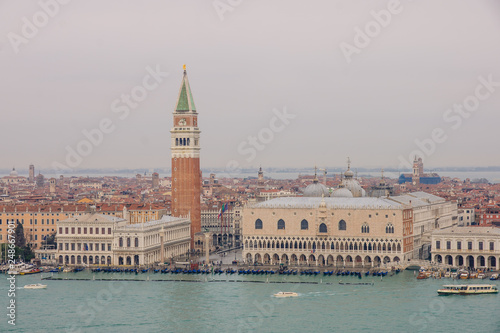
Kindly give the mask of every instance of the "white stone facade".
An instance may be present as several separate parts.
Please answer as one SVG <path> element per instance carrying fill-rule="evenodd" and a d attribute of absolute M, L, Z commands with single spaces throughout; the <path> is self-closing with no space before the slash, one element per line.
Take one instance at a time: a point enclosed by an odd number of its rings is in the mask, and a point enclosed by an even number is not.
<path fill-rule="evenodd" d="M 188 218 L 180 218 L 168 216 L 163 216 L 160 220 L 145 222 L 146 223 L 129 224 L 116 230 L 114 237 L 113 250 L 114 262 L 120 265 L 149 265 L 157 263 L 164 263 L 174 258 L 187 253 L 190 249 L 190 222 Z"/>
<path fill-rule="evenodd" d="M 500 267 L 499 263 L 500 257 L 500 228 L 492 227 L 454 227 L 432 232 L 432 258 L 434 262 L 439 262 L 458 267 L 479 268 L 490 268 L 498 270 Z"/>
<path fill-rule="evenodd" d="M 187 253 L 190 248 L 190 221 L 188 217 L 177 218 L 166 216 L 159 220 L 142 223 L 130 224 L 126 219 L 92 213 L 63 220 L 57 223 L 57 244 L 56 259 L 61 265 L 149 265 L 167 261 L 174 257 Z"/>

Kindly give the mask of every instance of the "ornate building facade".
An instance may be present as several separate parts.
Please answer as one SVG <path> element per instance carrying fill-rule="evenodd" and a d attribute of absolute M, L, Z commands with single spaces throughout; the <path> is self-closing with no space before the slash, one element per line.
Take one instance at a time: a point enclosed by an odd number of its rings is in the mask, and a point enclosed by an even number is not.
<path fill-rule="evenodd" d="M 493 227 L 454 227 L 432 232 L 432 257 L 433 261 L 459 267 L 480 268 L 491 268 L 497 270 L 499 269 L 500 251 L 500 229 Z"/>
<path fill-rule="evenodd" d="M 342 267 L 369 267 L 411 259 L 413 252 L 413 213 L 411 208 L 388 199 L 363 197 L 357 198 L 322 198 L 312 197 L 304 198 L 296 197 L 294 198 L 280 198 L 245 207 L 243 211 L 243 256 L 248 263 L 255 262 L 269 264 L 285 263 L 293 265 L 330 265 Z"/>
<path fill-rule="evenodd" d="M 198 126 L 198 116 L 189 84 L 185 65 L 184 70 L 183 77 L 175 110 L 173 114 L 173 128 L 171 129 L 172 175 L 172 216 L 181 216 L 190 215 L 191 219 L 191 243 L 193 249 L 194 247 L 194 235 L 201 230 L 201 207 L 200 203 L 201 187 L 200 152 L 200 130 Z"/>
<path fill-rule="evenodd" d="M 190 248 L 190 222 L 189 217 L 178 217 L 164 216 L 159 220 L 130 224 L 126 219 L 94 213 L 89 213 L 63 220 L 58 223 L 56 259 L 59 264 L 70 265 L 128 265 L 151 265 L 157 263 L 163 263 L 176 257 L 187 253 Z"/>
<path fill-rule="evenodd" d="M 248 206 L 243 209 L 243 255 L 247 262 L 256 262 L 268 264 L 285 263 L 296 265 L 328 265 L 352 267 L 368 267 L 377 266 L 383 263 L 389 263 L 424 258 L 423 248 L 430 248 L 430 234 L 433 230 L 451 226 L 456 223 L 456 203 L 422 192 L 415 192 L 405 196 L 377 198 L 369 197 L 299 197 L 279 198 Z"/>

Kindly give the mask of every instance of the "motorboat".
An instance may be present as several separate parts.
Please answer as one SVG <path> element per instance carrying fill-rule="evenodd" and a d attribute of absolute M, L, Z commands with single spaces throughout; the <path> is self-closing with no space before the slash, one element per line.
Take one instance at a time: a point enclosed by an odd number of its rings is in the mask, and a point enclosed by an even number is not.
<path fill-rule="evenodd" d="M 41 271 L 41 270 L 37 268 L 33 268 L 33 269 L 21 271 L 19 274 L 22 275 L 26 275 L 40 273 Z"/>
<path fill-rule="evenodd" d="M 285 297 L 297 297 L 298 295 L 297 293 L 293 292 L 279 292 L 275 294 L 272 296 L 284 298 Z"/>
<path fill-rule="evenodd" d="M 39 283 L 37 284 L 29 284 L 24 286 L 24 289 L 43 289 L 47 288 L 47 285 L 44 285 Z"/>
<path fill-rule="evenodd" d="M 10 268 L 7 273 L 7 274 L 12 275 L 19 275 L 23 272 L 30 270 L 33 268 L 33 265 L 24 263 L 19 263 L 12 266 L 10 266 Z"/>
<path fill-rule="evenodd" d="M 472 284 L 470 285 L 444 285 L 443 288 L 437 291 L 439 295 L 456 295 L 454 294 L 463 295 L 486 294 L 498 293 L 498 289 L 496 285 L 480 284 Z"/>
<path fill-rule="evenodd" d="M 499 274 L 495 274 L 497 273 L 493 274 L 492 274 L 490 278 L 490 280 L 498 280 L 499 276 Z"/>

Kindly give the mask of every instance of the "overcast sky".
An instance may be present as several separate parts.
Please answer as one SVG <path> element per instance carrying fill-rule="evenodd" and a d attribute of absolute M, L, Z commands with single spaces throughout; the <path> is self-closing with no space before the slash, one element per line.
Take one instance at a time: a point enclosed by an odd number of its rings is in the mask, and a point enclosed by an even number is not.
<path fill-rule="evenodd" d="M 350 155 L 354 167 L 399 167 L 417 148 L 422 152 L 427 167 L 499 165 L 500 73 L 500 4 L 497 0 L 457 1 L 401 1 L 399 6 L 390 5 L 391 1 L 244 1 L 231 0 L 209 1 L 104 1 L 76 0 L 43 10 L 38 1 L 0 1 L 0 48 L 1 168 L 17 167 L 24 170 L 31 162 L 41 169 L 55 165 L 82 168 L 170 167 L 170 133 L 173 111 L 182 77 L 182 65 L 186 64 L 201 129 L 202 167 L 249 166 L 280 167 L 342 166 Z M 83 131 L 98 128 L 103 121 L 107 131 L 99 142 L 91 145 L 88 155 L 68 160 L 68 151 L 86 147 Z M 133 108 L 120 101 L 121 95 L 130 95 L 132 91 L 142 98 Z M 469 102 L 461 114 L 449 108 Z M 161 71 L 156 81 L 148 76 L 151 71 Z M 422 150 L 416 140 L 427 143 Z M 143 89 L 145 79 L 150 90 Z"/>

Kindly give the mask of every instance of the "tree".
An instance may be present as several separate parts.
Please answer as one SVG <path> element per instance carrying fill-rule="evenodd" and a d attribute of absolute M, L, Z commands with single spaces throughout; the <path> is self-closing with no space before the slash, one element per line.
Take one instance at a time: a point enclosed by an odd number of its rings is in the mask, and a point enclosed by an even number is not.
<path fill-rule="evenodd" d="M 48 245 L 54 245 L 55 248 L 57 248 L 56 235 L 55 231 L 54 233 L 47 236 L 45 240 L 47 246 Z"/>
<path fill-rule="evenodd" d="M 24 229 L 22 224 L 18 222 L 15 231 L 15 246 L 19 247 L 20 248 L 24 248 L 26 245 L 26 241 L 24 233 Z"/>

